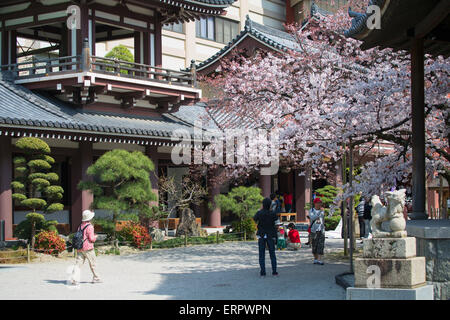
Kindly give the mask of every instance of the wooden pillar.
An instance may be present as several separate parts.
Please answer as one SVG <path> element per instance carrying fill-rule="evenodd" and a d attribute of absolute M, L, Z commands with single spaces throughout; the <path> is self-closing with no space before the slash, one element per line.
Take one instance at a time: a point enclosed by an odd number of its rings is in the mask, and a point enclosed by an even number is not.
<path fill-rule="evenodd" d="M 411 50 L 411 88 L 412 110 L 412 187 L 412 201 L 413 211 L 411 215 L 411 219 L 416 220 L 428 219 L 426 212 L 425 177 L 425 126 L 424 73 L 424 56 L 423 39 L 415 38 Z"/>
<path fill-rule="evenodd" d="M 17 62 L 17 32 L 16 30 L 12 30 L 10 33 L 11 37 L 10 42 L 10 63 L 14 64 L 15 63 Z"/>
<path fill-rule="evenodd" d="M 261 173 L 260 172 L 259 179 L 259 186 L 261 190 L 262 196 L 265 198 L 269 198 L 271 193 L 271 177 L 273 176 L 267 175 L 261 175 Z"/>
<path fill-rule="evenodd" d="M 289 24 L 296 22 L 296 21 L 295 20 L 295 14 L 294 9 L 291 5 L 291 0 L 286 0 L 286 23 Z M 301 22 L 302 21 L 297 21 L 297 22 Z"/>
<path fill-rule="evenodd" d="M 311 172 L 308 168 L 303 175 L 299 175 L 299 171 L 295 169 L 294 176 L 295 192 L 293 200 L 295 203 L 295 208 L 297 215 L 297 221 L 305 222 L 306 220 L 307 211 L 305 208 L 307 204 L 310 204 L 311 198 Z"/>
<path fill-rule="evenodd" d="M 11 187 L 13 166 L 12 168 L 12 150 L 11 137 L 7 136 L 0 136 L 0 143 L 1 147 L 0 158 L 0 220 L 5 220 L 5 240 L 9 239 L 13 237 L 13 231 L 12 227 L 13 221 L 13 212 L 12 191 Z"/>
<path fill-rule="evenodd" d="M 70 38 L 69 35 L 69 31 L 67 28 L 66 24 L 62 24 L 61 30 L 61 43 L 59 51 L 59 55 L 60 57 L 64 57 L 69 56 L 69 42 Z"/>
<path fill-rule="evenodd" d="M 88 175 L 86 173 L 87 169 L 93 162 L 93 151 L 91 142 L 79 142 L 79 152 L 72 157 L 71 176 L 72 203 L 71 210 L 71 230 L 75 232 L 81 222 L 82 214 L 83 211 L 89 209 L 93 201 L 93 194 L 88 191 L 82 191 L 78 190 L 77 186 L 80 181 L 88 179 Z"/>
<path fill-rule="evenodd" d="M 3 41 L 4 37 L 4 32 L 0 30 L 0 65 L 4 64 L 3 61 L 4 54 L 3 51 L 4 45 Z"/>
<path fill-rule="evenodd" d="M 144 32 L 143 35 L 143 64 L 150 65 L 151 65 L 151 43 L 150 39 L 151 35 L 149 32 Z"/>
<path fill-rule="evenodd" d="M 82 53 L 84 40 L 89 38 L 89 24 L 88 7 L 86 3 L 85 2 L 80 4 L 81 13 L 80 22 L 81 29 L 80 29 L 76 31 L 77 39 L 76 38 L 77 46 L 77 55 L 81 55 Z"/>
<path fill-rule="evenodd" d="M 8 64 L 12 64 L 16 63 L 17 57 L 17 32 L 14 30 L 10 30 L 12 31 L 8 31 L 2 32 L 2 36 L 1 38 L 2 42 L 1 46 L 2 54 L 2 59 L 1 64 L 7 65 Z"/>
<path fill-rule="evenodd" d="M 220 184 L 215 181 L 214 182 L 214 177 L 218 175 L 217 169 L 216 169 L 211 173 L 209 174 L 208 179 L 208 195 L 210 203 L 214 205 L 212 209 L 208 207 L 208 218 L 207 225 L 210 227 L 220 227 L 221 225 L 221 210 L 220 208 L 215 206 L 214 199 L 215 196 L 220 194 Z"/>
<path fill-rule="evenodd" d="M 141 50 L 141 32 L 136 31 L 135 33 L 134 31 L 134 61 L 137 63 L 142 63 Z"/>
<path fill-rule="evenodd" d="M 162 31 L 161 16 L 159 13 L 155 24 L 155 38 L 154 42 L 155 47 L 154 51 L 155 57 L 155 66 L 158 67 L 162 67 Z"/>

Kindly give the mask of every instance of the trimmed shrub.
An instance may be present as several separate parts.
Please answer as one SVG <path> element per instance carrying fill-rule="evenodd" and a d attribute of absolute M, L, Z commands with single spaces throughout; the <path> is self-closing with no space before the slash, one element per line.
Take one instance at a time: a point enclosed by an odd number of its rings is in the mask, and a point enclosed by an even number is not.
<path fill-rule="evenodd" d="M 29 137 L 23 137 L 17 141 L 15 145 L 24 152 L 28 154 L 39 154 L 43 153 L 48 154 L 50 153 L 50 148 L 46 142 L 37 138 Z"/>
<path fill-rule="evenodd" d="M 137 223 L 131 221 L 127 221 L 119 232 L 119 237 L 126 241 L 132 242 L 133 246 L 134 246 L 140 249 L 144 248 L 150 245 L 151 241 L 151 238 L 146 228 Z"/>
<path fill-rule="evenodd" d="M 47 208 L 47 212 L 51 212 L 62 211 L 64 208 L 63 204 L 58 203 L 54 203 L 50 205 Z"/>
<path fill-rule="evenodd" d="M 60 237 L 59 237 L 57 233 L 53 231 L 42 231 L 35 236 L 36 240 L 35 239 L 35 244 L 36 248 L 43 251 L 43 253 L 50 254 L 58 254 L 66 249 L 66 245 L 64 240 Z"/>
<path fill-rule="evenodd" d="M 46 213 L 63 210 L 63 205 L 56 202 L 62 199 L 64 190 L 59 186 L 51 185 L 59 180 L 58 175 L 53 172 L 49 172 L 56 160 L 49 155 L 51 150 L 47 143 L 39 138 L 23 137 L 16 141 L 15 145 L 23 155 L 14 158 L 15 170 L 17 174 L 11 185 L 14 190 L 13 199 L 21 205 L 35 212 L 41 210 Z M 34 247 L 36 227 L 36 221 L 32 219 L 31 224 L 32 226 L 30 230 L 31 235 L 26 237 L 31 239 L 31 246 Z"/>
<path fill-rule="evenodd" d="M 244 232 L 245 230 L 248 239 L 254 239 L 255 233 L 257 229 L 257 226 L 253 218 L 246 218 L 242 220 L 242 222 L 238 220 L 237 221 L 233 221 L 232 224 L 233 233 L 237 233 Z"/>
<path fill-rule="evenodd" d="M 329 217 L 330 216 L 326 216 L 324 220 L 325 225 L 325 229 L 329 231 L 335 229 L 339 223 L 341 218 L 341 216 L 337 215 L 336 215 Z"/>
<path fill-rule="evenodd" d="M 30 208 L 34 210 L 40 209 L 46 206 L 47 202 L 45 200 L 36 198 L 30 198 L 28 199 L 22 200 L 21 203 L 24 206 Z"/>
<path fill-rule="evenodd" d="M 28 166 L 33 169 L 38 170 L 47 170 L 51 169 L 51 166 L 47 161 L 39 159 L 34 159 L 36 160 L 31 160 L 28 162 Z"/>
<path fill-rule="evenodd" d="M 58 222 L 54 220 L 48 221 L 45 220 L 44 215 L 37 213 L 30 213 L 26 215 L 26 219 L 18 224 L 14 231 L 14 236 L 20 239 L 25 239 L 31 242 L 31 234 L 33 222 L 35 224 L 35 228 L 36 232 L 45 231 L 52 231 L 58 233 L 56 226 Z"/>

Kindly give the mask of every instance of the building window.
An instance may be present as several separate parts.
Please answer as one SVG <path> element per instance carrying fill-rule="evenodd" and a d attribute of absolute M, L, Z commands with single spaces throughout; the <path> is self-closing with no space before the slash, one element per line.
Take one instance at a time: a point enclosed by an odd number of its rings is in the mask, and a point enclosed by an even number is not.
<path fill-rule="evenodd" d="M 171 31 L 180 33 L 184 33 L 184 24 L 182 23 L 176 23 L 172 24 L 163 26 L 163 29 Z"/>
<path fill-rule="evenodd" d="M 196 36 L 202 38 L 208 39 L 214 41 L 215 37 L 214 32 L 214 17 L 209 17 L 207 18 L 200 18 L 202 19 L 196 21 Z"/>
<path fill-rule="evenodd" d="M 239 23 L 235 21 L 230 20 L 217 17 L 209 17 L 207 18 L 203 18 L 197 21 L 196 22 L 196 36 L 202 38 L 207 39 L 221 43 L 225 44 L 231 41 L 239 32 Z"/>

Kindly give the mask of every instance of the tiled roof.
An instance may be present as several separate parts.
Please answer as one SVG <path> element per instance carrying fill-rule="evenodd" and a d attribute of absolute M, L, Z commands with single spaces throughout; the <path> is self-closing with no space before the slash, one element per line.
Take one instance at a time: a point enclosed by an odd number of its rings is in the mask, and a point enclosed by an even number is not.
<path fill-rule="evenodd" d="M 245 28 L 231 41 L 223 48 L 206 60 L 197 65 L 197 70 L 201 70 L 205 68 L 223 57 L 229 52 L 246 37 L 251 37 L 265 45 L 277 51 L 284 52 L 291 50 L 300 50 L 300 47 L 294 36 L 289 33 L 267 26 L 255 22 L 250 19 L 248 15 L 245 24 Z"/>
<path fill-rule="evenodd" d="M 249 118 L 243 118 L 243 117 L 225 109 L 214 101 L 209 101 L 208 104 L 201 102 L 193 106 L 181 106 L 179 110 L 171 115 L 172 116 L 193 126 L 196 120 L 202 120 L 203 129 L 209 131 L 229 129 L 247 129 L 256 128 L 257 124 L 256 122 Z"/>
<path fill-rule="evenodd" d="M 125 134 L 146 137 L 157 137 L 159 138 L 170 137 L 175 129 L 185 129 L 189 132 L 193 133 L 193 127 L 186 123 L 172 118 L 166 115 L 158 118 L 145 116 L 134 116 L 76 109 L 56 99 L 35 93 L 21 86 L 13 84 L 5 73 L 0 73 L 0 127 L 5 125 L 17 127 L 36 128 L 46 128 L 63 129 L 71 131 L 80 131 L 106 133 L 116 136 Z"/>
<path fill-rule="evenodd" d="M 183 0 L 186 2 L 195 3 L 193 4 L 198 3 L 210 5 L 216 5 L 227 6 L 237 1 L 238 0 Z"/>
<path fill-rule="evenodd" d="M 206 60 L 197 65 L 197 70 L 201 71 L 203 69 L 211 65 L 223 57 L 229 52 L 246 37 L 252 37 L 266 46 L 271 48 L 276 51 L 283 52 L 290 50 L 300 51 L 301 48 L 298 42 L 293 35 L 287 32 L 271 27 L 260 24 L 250 19 L 247 14 L 244 31 L 243 30 L 223 48 Z M 311 9 L 311 17 L 315 19 L 320 19 L 331 14 L 331 13 L 321 8 L 315 3 L 313 2 Z M 303 26 L 304 27 L 308 24 L 309 19 L 304 21 Z"/>

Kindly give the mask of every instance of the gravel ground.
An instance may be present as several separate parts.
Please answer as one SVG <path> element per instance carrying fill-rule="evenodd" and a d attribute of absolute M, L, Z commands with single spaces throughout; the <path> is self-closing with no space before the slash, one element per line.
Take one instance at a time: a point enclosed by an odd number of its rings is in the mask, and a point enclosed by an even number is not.
<path fill-rule="evenodd" d="M 348 263 L 337 259 L 324 259 L 325 266 L 312 265 L 311 249 L 306 247 L 296 251 L 277 251 L 279 277 L 272 277 L 268 252 L 266 256 L 266 267 L 269 275 L 265 278 L 259 278 L 259 268 L 256 242 L 229 242 L 215 245 L 203 245 L 151 251 L 135 254 L 115 256 L 109 255 L 101 255 L 97 257 L 98 270 L 104 282 L 95 284 L 90 283 L 92 276 L 87 263 L 82 268 L 80 286 L 67 285 L 68 271 L 74 259 L 56 259 L 20 265 L 0 265 L 0 299 L 187 299 L 191 300 L 230 299 L 345 299 L 345 290 L 335 283 L 335 275 L 348 271 Z M 333 252 L 343 248 L 343 241 L 339 239 L 326 239 L 326 252 Z M 306 239 L 301 239 L 304 244 Z"/>

